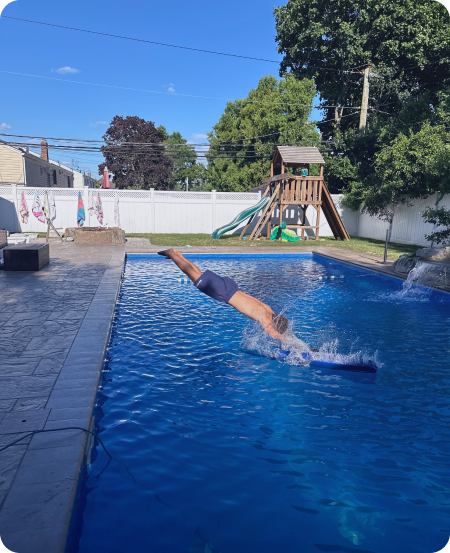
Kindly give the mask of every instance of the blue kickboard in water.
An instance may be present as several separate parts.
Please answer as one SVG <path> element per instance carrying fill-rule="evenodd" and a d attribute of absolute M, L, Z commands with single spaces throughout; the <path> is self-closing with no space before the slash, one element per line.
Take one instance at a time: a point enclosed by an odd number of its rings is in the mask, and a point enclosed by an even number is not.
<path fill-rule="evenodd" d="M 326 369 L 347 371 L 352 372 L 373 373 L 377 373 L 377 367 L 372 363 L 358 365 L 350 364 L 335 363 L 327 361 L 316 360 L 308 353 L 303 353 L 302 356 L 305 361 L 310 361 L 309 366 L 313 368 L 322 368 Z M 277 359 L 286 359 L 289 355 L 291 351 L 284 350 L 280 350 L 277 354 Z"/>

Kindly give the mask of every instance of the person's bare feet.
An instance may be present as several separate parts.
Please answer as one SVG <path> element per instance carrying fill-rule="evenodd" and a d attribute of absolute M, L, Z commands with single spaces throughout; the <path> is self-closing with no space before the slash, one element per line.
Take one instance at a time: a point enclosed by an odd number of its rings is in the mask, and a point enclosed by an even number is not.
<path fill-rule="evenodd" d="M 164 250 L 156 253 L 159 253 L 157 254 L 163 256 L 167 259 L 171 259 L 172 255 L 175 253 L 173 249 L 174 248 L 169 248 L 171 249 Z"/>

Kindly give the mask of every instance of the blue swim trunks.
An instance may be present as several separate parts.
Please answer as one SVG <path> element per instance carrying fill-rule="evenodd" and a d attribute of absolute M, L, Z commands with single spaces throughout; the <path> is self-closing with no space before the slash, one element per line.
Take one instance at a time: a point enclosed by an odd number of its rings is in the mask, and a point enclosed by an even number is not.
<path fill-rule="evenodd" d="M 238 286 L 234 280 L 228 277 L 222 277 L 207 269 L 195 282 L 194 284 L 199 290 L 217 301 L 228 303 L 233 296 L 238 290 Z"/>

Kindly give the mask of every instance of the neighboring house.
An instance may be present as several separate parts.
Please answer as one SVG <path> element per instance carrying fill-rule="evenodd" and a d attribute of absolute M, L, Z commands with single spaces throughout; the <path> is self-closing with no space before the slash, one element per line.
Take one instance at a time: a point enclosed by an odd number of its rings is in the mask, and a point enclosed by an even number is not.
<path fill-rule="evenodd" d="M 92 179 L 91 174 L 89 171 L 87 175 L 83 173 L 76 171 L 73 172 L 74 176 L 74 188 L 82 188 L 84 187 L 95 188 L 95 182 L 93 178 Z"/>
<path fill-rule="evenodd" d="M 69 168 L 57 162 L 50 160 L 48 156 L 48 147 L 47 143 L 44 139 L 41 143 L 41 155 L 29 151 L 26 147 L 22 148 L 8 145 L 8 144 L 0 140 L 0 185 L 11 184 L 19 184 L 32 187 L 38 187 L 47 188 L 51 187 L 60 188 L 70 188 L 88 186 L 93 188 L 95 182 L 91 178 Z"/>

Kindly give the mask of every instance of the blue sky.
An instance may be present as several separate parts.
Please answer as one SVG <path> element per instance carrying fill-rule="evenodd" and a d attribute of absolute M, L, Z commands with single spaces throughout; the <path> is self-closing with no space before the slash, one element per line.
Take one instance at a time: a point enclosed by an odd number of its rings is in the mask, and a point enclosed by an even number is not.
<path fill-rule="evenodd" d="M 136 115 L 166 127 L 169 132 L 178 131 L 188 140 L 205 143 L 206 134 L 218 120 L 227 101 L 177 96 L 172 93 L 234 99 L 244 97 L 265 73 L 278 76 L 279 65 L 207 54 L 87 34 L 5 19 L 0 20 L 0 48 L 3 53 L 0 70 L 41 76 L 60 80 L 51 80 L 0 73 L 0 132 L 17 134 L 90 139 L 100 139 L 114 115 Z M 273 0 L 229 0 L 225 2 L 167 0 L 163 2 L 130 0 L 125 3 L 114 0 L 66 2 L 46 0 L 16 0 L 5 8 L 3 15 L 100 31 L 162 42 L 277 60 L 282 58 L 276 51 Z M 97 166 L 103 157 L 90 153 L 74 153 L 75 163 L 82 170 L 97 174 Z M 79 81 L 150 90 L 169 94 L 159 94 L 77 84 L 69 81 Z M 51 151 L 51 158 L 69 164 L 72 154 Z"/>

